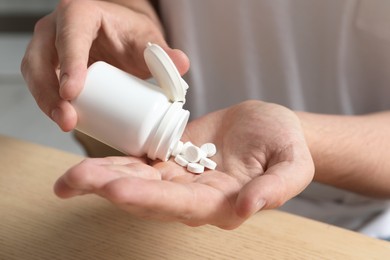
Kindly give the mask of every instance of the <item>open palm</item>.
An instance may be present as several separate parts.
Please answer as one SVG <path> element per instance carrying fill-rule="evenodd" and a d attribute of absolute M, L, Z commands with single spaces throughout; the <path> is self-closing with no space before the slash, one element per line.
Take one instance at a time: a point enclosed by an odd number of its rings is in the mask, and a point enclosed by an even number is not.
<path fill-rule="evenodd" d="M 207 170 L 200 175 L 192 174 L 172 161 L 164 162 L 159 161 L 151 162 L 143 158 L 125 157 L 114 157 L 87 159 L 67 171 L 56 183 L 55 190 L 58 196 L 65 198 L 83 194 L 94 193 L 107 199 L 121 208 L 140 217 L 171 221 L 179 221 L 192 226 L 210 224 L 227 229 L 235 228 L 260 209 L 276 208 L 299 193 L 311 182 L 314 172 L 314 166 L 298 119 L 292 111 L 278 105 L 256 101 L 247 101 L 232 107 L 209 114 L 188 124 L 182 141 L 190 141 L 197 146 L 210 141 L 216 144 L 218 152 L 212 159 L 218 163 L 217 170 Z"/>

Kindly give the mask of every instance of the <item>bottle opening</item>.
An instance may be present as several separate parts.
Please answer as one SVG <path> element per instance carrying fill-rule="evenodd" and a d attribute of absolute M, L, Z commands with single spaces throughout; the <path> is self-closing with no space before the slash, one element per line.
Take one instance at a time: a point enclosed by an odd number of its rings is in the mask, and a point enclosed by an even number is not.
<path fill-rule="evenodd" d="M 148 150 L 147 156 L 152 160 L 159 159 L 163 161 L 167 161 L 170 156 L 174 146 L 181 138 L 183 134 L 189 118 L 189 111 L 185 110 L 181 107 L 184 105 L 180 102 L 174 102 L 172 104 L 163 118 L 159 126 Z"/>

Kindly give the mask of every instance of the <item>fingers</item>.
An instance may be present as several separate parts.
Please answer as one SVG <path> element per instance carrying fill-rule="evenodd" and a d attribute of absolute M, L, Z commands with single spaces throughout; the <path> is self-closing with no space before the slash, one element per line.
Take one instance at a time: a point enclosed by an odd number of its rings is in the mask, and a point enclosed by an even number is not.
<path fill-rule="evenodd" d="M 58 7 L 57 12 L 56 37 L 55 44 L 58 54 L 60 69 L 60 87 L 59 92 L 61 97 L 66 100 L 71 100 L 77 97 L 83 87 L 87 71 L 90 50 L 93 42 L 96 38 L 101 25 L 101 20 L 100 9 L 93 5 L 88 1 L 62 1 Z M 86 9 L 88 13 L 92 15 L 86 15 Z"/>
<path fill-rule="evenodd" d="M 177 68 L 180 74 L 183 75 L 189 70 L 190 64 L 189 58 L 187 56 L 183 51 L 176 49 L 171 49 L 167 48 L 165 50 L 172 60 Z"/>
<path fill-rule="evenodd" d="M 28 85 L 31 92 L 42 111 L 58 124 L 62 130 L 69 131 L 75 128 L 77 121 L 77 115 L 74 109 L 68 101 L 74 100 L 83 88 L 87 71 L 88 61 L 103 60 L 110 61 L 127 71 L 134 72 L 148 76 L 144 62 L 136 57 L 141 57 L 147 41 L 155 41 L 166 48 L 182 75 L 189 69 L 189 61 L 185 54 L 178 50 L 173 50 L 167 47 L 161 33 L 157 28 L 145 15 L 141 15 L 122 6 L 100 1 L 76 1 L 62 0 L 55 11 L 42 19 L 37 23 L 33 38 L 27 50 L 21 66 L 22 73 Z M 56 75 L 59 66 L 60 74 Z M 92 58 L 90 54 L 96 54 Z"/>
<path fill-rule="evenodd" d="M 116 157 L 111 158 L 97 159 L 89 159 L 85 160 L 71 169 L 55 183 L 55 192 L 60 198 L 65 198 L 88 193 L 95 193 L 103 197 L 137 215 L 145 217 L 148 212 L 159 212 L 159 214 L 172 216 L 181 215 L 184 219 L 187 211 L 192 211 L 189 207 L 188 201 L 193 201 L 193 195 L 192 190 L 183 185 L 161 180 L 158 170 L 145 164 L 144 162 L 138 159 L 128 157 L 124 158 Z"/>
<path fill-rule="evenodd" d="M 232 178 L 223 173 L 216 171 L 211 171 L 206 174 L 197 178 L 188 178 L 182 175 L 177 177 L 178 181 L 138 178 L 131 177 L 127 178 L 117 179 L 109 183 L 95 193 L 105 198 L 130 213 L 143 218 L 148 218 L 169 221 L 178 221 L 191 226 L 197 226 L 207 224 L 211 224 L 224 229 L 231 229 L 240 225 L 245 220 L 235 215 L 234 204 L 230 203 L 236 198 L 237 185 L 236 181 Z M 188 182 L 182 181 L 186 179 Z"/>
<path fill-rule="evenodd" d="M 145 72 L 143 72 L 146 68 L 143 58 L 143 51 L 146 46 L 146 41 L 155 39 L 157 43 L 165 47 L 166 51 L 173 61 L 182 75 L 188 71 L 189 67 L 189 59 L 182 51 L 168 48 L 166 43 L 161 34 L 161 33 L 151 21 L 146 21 L 144 16 L 140 16 L 136 13 L 122 8 L 102 2 L 78 1 L 71 1 L 68 3 L 63 0 L 64 4 L 60 5 L 57 21 L 57 32 L 56 43 L 61 71 L 60 76 L 60 96 L 66 100 L 73 100 L 80 92 L 84 84 L 91 52 L 95 53 L 98 52 L 102 59 L 107 59 L 113 64 L 118 64 L 118 67 L 131 73 L 137 76 L 145 77 Z M 122 15 L 123 17 L 132 16 L 131 23 L 127 24 L 127 27 L 122 28 L 114 27 L 118 21 L 114 18 L 115 14 Z M 92 43 L 100 36 L 95 49 L 91 51 Z M 124 36 L 113 36 L 113 34 L 122 34 L 121 30 L 128 33 Z M 151 32 L 147 36 L 137 31 Z M 85 17 L 85 9 L 92 15 Z M 102 53 L 106 49 L 111 49 L 111 53 Z M 134 38 L 134 35 L 140 35 L 140 38 Z M 105 39 L 105 37 L 114 37 L 111 39 Z M 97 34 L 104 34 L 104 37 Z M 110 43 L 111 40 L 117 42 Z M 126 24 L 123 20 L 122 23 Z M 103 20 L 109 20 L 109 22 Z M 128 55 L 122 55 L 128 53 Z"/>
<path fill-rule="evenodd" d="M 106 198 L 120 207 L 134 214 L 148 218 L 161 218 L 162 215 L 164 219 L 171 218 L 187 219 L 191 217 L 194 210 L 193 211 L 192 205 L 196 199 L 194 191 L 188 185 L 175 183 L 167 181 L 153 180 L 149 180 L 138 178 L 128 178 L 124 179 L 119 179 L 112 182 L 99 191 L 99 195 Z M 152 217 L 151 212 L 154 212 Z"/>
<path fill-rule="evenodd" d="M 220 191 L 198 183 L 178 183 L 169 181 L 137 178 L 123 178 L 111 182 L 96 193 L 107 199 L 128 212 L 143 218 L 163 220 L 166 221 L 179 221 L 192 226 L 197 226 L 209 223 L 216 225 L 224 225 L 234 219 L 234 215 L 228 218 L 225 217 L 233 212 L 229 204 L 226 199 Z"/>
<path fill-rule="evenodd" d="M 54 47 L 55 35 L 55 28 L 51 16 L 47 16 L 43 18 L 36 24 L 34 36 L 31 41 L 27 49 L 21 65 L 21 70 L 24 78 L 32 94 L 41 110 L 60 126 L 61 130 L 68 131 L 74 128 L 77 120 L 76 114 L 73 108 L 68 102 L 63 100 L 59 95 L 58 90 L 59 88 L 56 70 L 58 66 L 58 62 L 56 50 Z"/>
<path fill-rule="evenodd" d="M 308 159 L 307 161 L 293 162 L 281 162 L 270 167 L 265 173 L 266 174 L 257 177 L 245 185 L 239 193 L 236 203 L 236 207 L 237 213 L 240 217 L 247 218 L 262 209 L 271 209 L 279 207 L 285 203 L 288 200 L 300 193 L 312 180 L 314 172 L 314 168 L 312 162 Z"/>
<path fill-rule="evenodd" d="M 62 198 L 68 198 L 74 196 L 93 192 L 113 180 L 128 176 L 140 176 L 144 178 L 160 178 L 159 173 L 152 168 L 146 165 L 144 159 L 129 157 L 108 157 L 106 158 L 86 159 L 70 169 L 61 177 L 57 181 L 54 187 L 55 194 Z"/>
<path fill-rule="evenodd" d="M 146 164 L 144 160 L 128 157 L 113 157 L 101 159 L 87 159 L 69 170 L 56 183 L 54 189 L 58 197 L 65 198 L 90 193 L 94 193 L 110 201 L 130 213 L 140 217 L 162 220 L 172 220 L 179 221 L 192 226 L 196 226 L 210 223 L 227 229 L 238 226 L 244 220 L 235 216 L 229 196 L 220 189 L 221 185 L 227 187 L 232 186 L 228 181 L 235 181 L 230 177 L 218 172 L 212 173 L 202 181 L 198 182 L 190 177 L 187 182 L 183 181 L 177 182 L 162 180 L 160 171 Z M 222 175 L 222 179 L 213 175 Z M 187 177 L 180 175 L 185 179 Z"/>
<path fill-rule="evenodd" d="M 283 179 L 276 175 L 264 175 L 254 179 L 246 185 L 242 189 L 239 194 L 236 203 L 236 209 L 238 215 L 244 218 L 248 218 L 259 210 L 269 208 L 275 208 L 281 205 L 285 201 L 285 197 L 284 191 L 286 187 L 283 183 Z"/>

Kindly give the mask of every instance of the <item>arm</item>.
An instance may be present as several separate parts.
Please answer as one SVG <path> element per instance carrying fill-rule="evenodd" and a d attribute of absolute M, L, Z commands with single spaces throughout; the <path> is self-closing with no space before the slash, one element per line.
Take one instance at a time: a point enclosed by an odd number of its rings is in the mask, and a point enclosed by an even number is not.
<path fill-rule="evenodd" d="M 310 113 L 298 112 L 298 116 L 301 120 L 305 134 L 316 168 L 314 180 L 340 188 L 349 190 L 358 193 L 369 196 L 386 198 L 390 198 L 390 161 L 389 157 L 390 139 L 390 112 L 385 112 L 356 116 L 324 115 L 314 114 Z"/>

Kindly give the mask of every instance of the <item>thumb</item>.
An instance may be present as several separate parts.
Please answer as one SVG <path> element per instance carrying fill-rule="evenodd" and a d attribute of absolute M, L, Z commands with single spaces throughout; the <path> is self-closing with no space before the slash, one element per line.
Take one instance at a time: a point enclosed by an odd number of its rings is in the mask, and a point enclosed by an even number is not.
<path fill-rule="evenodd" d="M 276 176 L 270 175 L 263 175 L 254 179 L 250 182 L 245 185 L 239 193 L 236 203 L 236 211 L 237 215 L 245 219 L 249 217 L 264 208 L 268 208 L 276 206 L 276 196 L 280 202 L 281 201 L 284 200 L 280 198 L 282 194 L 280 186 L 281 182 Z"/>
<path fill-rule="evenodd" d="M 280 207 L 288 200 L 300 193 L 309 184 L 312 179 L 312 171 L 310 167 L 306 168 L 299 164 L 284 162 L 275 165 L 270 168 L 262 175 L 255 178 L 244 186 L 238 195 L 236 206 L 237 215 L 246 219 L 261 209 L 271 209 Z"/>

